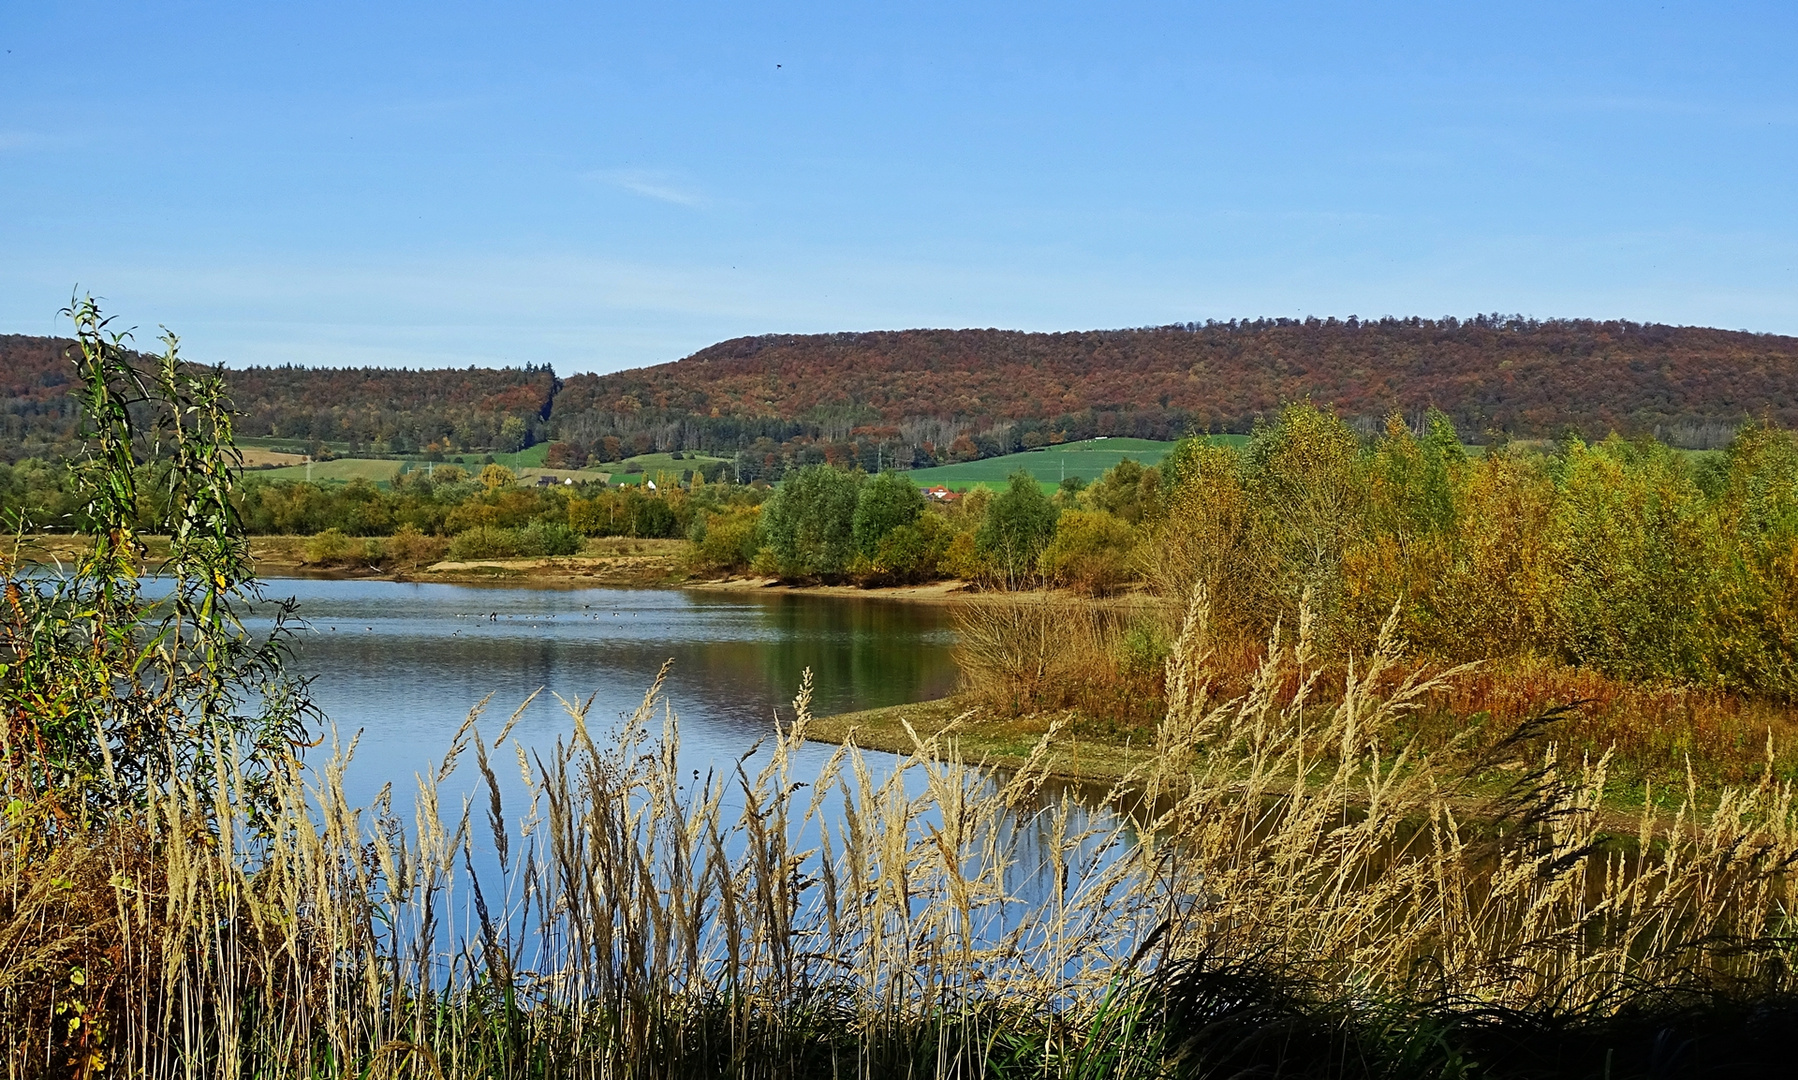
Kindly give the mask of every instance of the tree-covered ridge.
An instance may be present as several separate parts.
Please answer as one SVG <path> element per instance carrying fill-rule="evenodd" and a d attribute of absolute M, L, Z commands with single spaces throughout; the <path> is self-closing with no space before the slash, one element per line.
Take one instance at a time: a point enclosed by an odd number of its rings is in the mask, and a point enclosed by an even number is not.
<path fill-rule="evenodd" d="M 801 336 L 773 335 L 725 341 L 678 362 L 609 375 L 570 377 L 555 407 L 558 418 L 585 412 L 675 415 L 745 421 L 842 416 L 864 426 L 937 418 L 968 421 L 967 428 L 1060 417 L 1091 423 L 1094 434 L 1168 435 L 1168 427 L 1244 431 L 1287 401 L 1313 399 L 1351 417 L 1381 418 L 1393 409 L 1413 415 L 1435 405 L 1471 434 L 1493 429 L 1524 436 L 1552 436 L 1570 427 L 1596 437 L 1615 430 L 1719 445 L 1745 416 L 1798 422 L 1798 339 L 1712 329 L 1580 320 L 1537 321 L 1484 315 L 1471 320 L 1263 320 L 1055 334 L 994 330 L 925 330 Z"/>
<path fill-rule="evenodd" d="M 0 406 L 0 455 L 10 460 L 59 456 L 72 445 L 79 414 L 78 404 L 72 393 L 72 367 L 66 355 L 73 342 L 63 339 L 17 335 L 0 335 L 0 386 L 5 390 Z"/>
<path fill-rule="evenodd" d="M 1192 430 L 1247 432 L 1286 402 L 1310 399 L 1372 433 L 1394 412 L 1413 418 L 1437 407 L 1475 442 L 1497 431 L 1519 437 L 1653 435 L 1681 447 L 1719 447 L 1745 419 L 1798 427 L 1798 338 L 1663 325 L 1482 316 L 1474 319 L 1264 320 L 1052 334 L 994 330 L 925 330 L 743 338 L 720 343 L 673 363 L 606 375 L 556 376 L 548 366 L 430 370 L 263 367 L 226 372 L 242 435 L 347 445 L 351 452 L 510 451 L 545 441 L 560 442 L 557 463 L 603 462 L 654 451 L 699 450 L 735 457 L 737 478 L 777 480 L 794 468 L 817 463 L 859 463 L 866 471 L 945 464 L 1104 435 L 1174 440 Z M 74 413 L 67 398 L 63 340 L 0 336 L 6 399 L 0 418 L 0 458 L 57 457 L 73 445 Z"/>
<path fill-rule="evenodd" d="M 431 448 L 515 450 L 546 438 L 551 401 L 558 384 L 549 366 L 431 370 L 360 368 L 311 368 L 288 365 L 230 370 L 225 373 L 241 436 L 290 439 L 299 444 L 328 443 L 380 454 L 422 452 Z M 0 335 L 0 384 L 5 390 L 0 406 L 0 460 L 67 457 L 76 445 L 77 406 L 70 394 L 68 351 L 75 343 L 59 338 Z"/>
<path fill-rule="evenodd" d="M 558 383 L 550 366 L 429 370 L 364 368 L 318 369 L 290 366 L 256 367 L 230 372 L 228 378 L 239 408 L 246 414 L 243 431 L 250 435 L 389 443 L 396 450 L 416 450 L 439 442 L 445 449 L 482 447 L 509 450 L 541 440 Z M 508 417 L 516 422 L 507 430 Z"/>

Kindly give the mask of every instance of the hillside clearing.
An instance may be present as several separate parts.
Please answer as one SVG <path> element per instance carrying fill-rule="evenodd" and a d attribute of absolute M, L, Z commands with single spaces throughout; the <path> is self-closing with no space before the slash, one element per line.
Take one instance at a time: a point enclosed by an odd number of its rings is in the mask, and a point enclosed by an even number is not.
<path fill-rule="evenodd" d="M 922 487 L 943 486 L 959 491 L 981 484 L 996 487 L 1004 485 L 1014 472 L 1024 469 L 1045 485 L 1055 486 L 1064 478 L 1075 477 L 1088 482 L 1096 480 L 1106 471 L 1127 458 L 1148 466 L 1159 463 L 1176 443 L 1132 438 L 1102 438 L 1045 447 L 1029 451 L 951 465 L 911 470 L 907 475 Z M 1214 436 L 1217 440 L 1240 442 L 1246 439 L 1242 436 Z"/>

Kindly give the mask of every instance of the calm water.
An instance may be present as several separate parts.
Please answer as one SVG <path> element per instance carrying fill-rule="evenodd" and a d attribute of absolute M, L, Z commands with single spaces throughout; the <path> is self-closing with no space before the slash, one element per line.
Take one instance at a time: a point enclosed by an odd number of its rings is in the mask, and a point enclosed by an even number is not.
<path fill-rule="evenodd" d="M 530 694 L 543 688 L 510 737 L 542 755 L 572 733 L 572 722 L 552 695 L 584 700 L 591 695 L 590 730 L 598 742 L 636 708 L 663 663 L 673 660 L 665 695 L 680 718 L 682 766 L 696 771 L 729 770 L 773 730 L 776 711 L 785 724 L 804 669 L 812 669 L 815 715 L 926 700 L 948 694 L 956 682 L 950 612 L 942 606 L 833 596 L 601 589 L 569 590 L 285 579 L 268 582 L 269 596 L 295 596 L 308 626 L 297 636 L 296 667 L 313 678 L 314 699 L 344 738 L 362 732 L 345 784 L 352 804 L 367 805 L 390 783 L 396 808 L 409 813 L 417 777 L 434 769 L 472 706 L 493 695 L 480 727 L 489 742 Z M 1039 902 L 1048 891 L 1046 818 L 1034 817 L 1000 826 L 1016 845 L 1016 862 L 1005 872 L 1014 894 Z M 486 798 L 478 773 L 467 756 L 446 784 L 442 809 L 453 818 L 466 796 L 482 807 Z M 524 808 L 515 750 L 507 745 L 493 758 L 510 821 Z M 808 743 L 794 763 L 793 777 L 803 783 L 815 777 L 835 747 Z M 482 828 L 472 832 L 476 869 L 484 878 L 496 868 Z M 1072 826 L 1076 834 L 1107 811 L 1078 809 Z M 878 776 L 897 759 L 873 753 L 868 762 Z M 924 777 L 913 773 L 905 786 L 920 794 Z"/>
<path fill-rule="evenodd" d="M 472 705 L 493 694 L 483 727 L 490 738 L 532 691 L 545 690 L 514 731 L 524 746 L 549 747 L 572 727 L 552 693 L 571 699 L 592 696 L 591 722 L 597 736 L 635 708 L 663 662 L 673 660 L 666 695 L 681 719 L 684 762 L 695 768 L 729 765 L 771 731 L 775 710 L 787 722 L 803 670 L 812 669 L 816 715 L 931 699 L 951 691 L 955 681 L 949 612 L 941 606 L 855 598 L 665 590 L 539 589 L 282 578 L 268 583 L 270 596 L 295 596 L 308 626 L 298 637 L 297 667 L 313 677 L 314 698 L 346 738 L 360 728 L 363 734 L 349 778 L 352 798 L 366 799 L 390 780 L 399 795 L 442 754 Z M 820 762 L 829 749 L 813 747 Z"/>

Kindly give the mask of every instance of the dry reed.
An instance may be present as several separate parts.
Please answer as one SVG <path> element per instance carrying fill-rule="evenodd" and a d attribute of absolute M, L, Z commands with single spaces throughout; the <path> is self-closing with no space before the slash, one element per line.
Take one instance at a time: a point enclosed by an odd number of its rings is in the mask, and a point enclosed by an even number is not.
<path fill-rule="evenodd" d="M 1372 1002 L 1420 993 L 1496 1009 L 1600 1009 L 1638 985 L 1786 988 L 1798 842 L 1789 785 L 1727 790 L 1709 811 L 1643 812 L 1628 843 L 1608 843 L 1598 824 L 1607 760 L 1569 760 L 1525 730 L 1477 760 L 1417 753 L 1398 740 L 1402 720 L 1458 675 L 1401 674 L 1391 640 L 1329 685 L 1311 657 L 1309 625 L 1269 650 L 1245 695 L 1214 702 L 1204 596 L 1190 604 L 1165 669 L 1167 707 L 1152 762 L 1112 792 L 1127 812 L 1087 818 L 1069 796 L 1048 796 L 1041 759 L 1061 732 L 1053 727 L 1029 765 L 1002 779 L 960 759 L 951 735 L 925 740 L 896 764 L 841 746 L 814 777 L 794 771 L 809 719 L 809 680 L 765 753 L 695 776 L 679 759 L 679 725 L 657 682 L 615 734 L 601 738 L 581 701 L 565 702 L 570 735 L 548 755 L 528 754 L 506 724 L 488 740 L 475 709 L 402 817 L 388 792 L 366 809 L 349 805 L 342 780 L 354 746 L 340 747 L 312 773 L 283 776 L 274 827 L 252 830 L 239 809 L 242 780 L 222 766 L 210 785 L 168 781 L 152 792 L 142 821 L 58 832 L 21 807 L 0 828 L 0 1016 L 12 1036 L 8 1075 L 269 1076 L 1151 1076 L 1196 1060 L 1152 992 L 1159 973 L 1257 966 L 1299 972 L 1334 1000 Z M 1514 753 L 1519 781 L 1493 799 L 1469 780 Z M 447 806 L 450 774 L 471 756 L 480 798 Z M 509 807 L 497 770 L 516 767 L 524 802 Z"/>

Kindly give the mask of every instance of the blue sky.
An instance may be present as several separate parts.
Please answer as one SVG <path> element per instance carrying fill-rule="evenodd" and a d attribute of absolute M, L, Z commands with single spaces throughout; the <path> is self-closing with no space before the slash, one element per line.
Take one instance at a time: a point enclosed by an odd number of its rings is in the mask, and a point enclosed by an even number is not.
<path fill-rule="evenodd" d="M 1480 311 L 1641 319 L 1798 334 L 1798 4 L 864 4 L 57 3 L 10 0 L 0 17 L 0 332 L 52 333 L 75 284 L 97 293 L 128 323 L 175 328 L 192 358 L 230 363 L 445 365 L 551 362 L 561 373 L 658 363 L 737 334 L 938 326 L 1082 329 L 1262 315 L 1465 315 Z"/>

